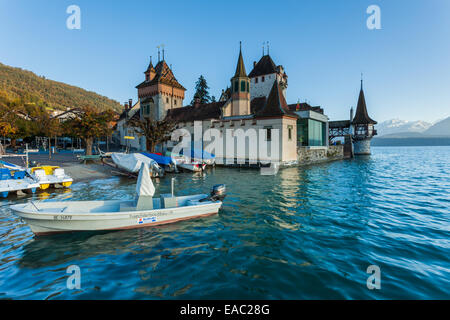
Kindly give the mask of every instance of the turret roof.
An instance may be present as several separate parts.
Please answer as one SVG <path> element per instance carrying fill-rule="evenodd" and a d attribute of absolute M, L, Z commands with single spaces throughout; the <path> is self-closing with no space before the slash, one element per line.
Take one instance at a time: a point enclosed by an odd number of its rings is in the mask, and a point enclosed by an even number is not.
<path fill-rule="evenodd" d="M 271 55 L 264 55 L 254 67 L 252 71 L 248 75 L 250 78 L 269 74 L 276 73 L 277 72 L 277 68 L 274 62 L 270 56 Z"/>
<path fill-rule="evenodd" d="M 274 81 L 272 88 L 268 97 L 265 105 L 263 109 L 259 111 L 256 115 L 258 117 L 289 116 L 298 118 L 298 115 L 294 112 L 290 110 L 287 104 L 278 81 Z"/>
<path fill-rule="evenodd" d="M 377 124 L 377 122 L 369 117 L 367 110 L 364 93 L 362 85 L 362 79 L 361 82 L 361 87 L 358 100 L 356 113 L 352 121 L 353 124 Z"/>
<path fill-rule="evenodd" d="M 240 49 L 239 56 L 237 65 L 235 74 L 233 78 L 242 77 L 247 77 L 247 76 L 244 63 L 243 60 L 241 47 Z"/>
<path fill-rule="evenodd" d="M 151 81 L 145 81 L 135 87 L 137 88 L 141 88 L 153 85 L 159 83 L 167 84 L 167 85 L 171 86 L 184 90 L 186 90 L 177 80 L 174 75 L 172 71 L 165 61 L 165 60 L 159 61 L 155 68 L 154 67 L 156 75 Z"/>

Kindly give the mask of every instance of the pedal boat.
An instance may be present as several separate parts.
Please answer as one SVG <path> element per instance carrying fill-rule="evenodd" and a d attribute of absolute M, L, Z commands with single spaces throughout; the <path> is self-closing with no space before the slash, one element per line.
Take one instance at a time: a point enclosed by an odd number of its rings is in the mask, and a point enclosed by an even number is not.
<path fill-rule="evenodd" d="M 171 223 L 210 215 L 218 213 L 225 195 L 225 185 L 215 185 L 210 195 L 201 194 L 177 197 L 173 195 L 173 179 L 172 181 L 172 194 L 163 194 L 158 198 L 153 197 L 155 191 L 147 164 L 143 163 L 139 175 L 136 187 L 137 194 L 135 200 L 125 201 L 121 200 L 99 201 L 64 201 L 58 202 L 48 201 L 37 203 L 32 202 L 10 206 L 14 213 L 24 220 L 36 235 L 42 235 L 62 232 L 115 230 L 139 228 Z"/>
<path fill-rule="evenodd" d="M 39 167 L 34 167 L 28 170 L 29 174 L 39 183 L 41 191 L 47 189 L 50 187 L 56 187 L 61 186 L 67 188 L 71 186 L 73 179 L 65 173 L 64 169 L 57 166 L 43 166 Z"/>
<path fill-rule="evenodd" d="M 39 184 L 31 178 L 27 176 L 25 171 L 17 170 L 12 170 L 3 166 L 0 170 L 0 198 L 6 198 L 11 192 L 16 193 L 20 191 L 30 193 L 34 193 L 39 186 Z"/>

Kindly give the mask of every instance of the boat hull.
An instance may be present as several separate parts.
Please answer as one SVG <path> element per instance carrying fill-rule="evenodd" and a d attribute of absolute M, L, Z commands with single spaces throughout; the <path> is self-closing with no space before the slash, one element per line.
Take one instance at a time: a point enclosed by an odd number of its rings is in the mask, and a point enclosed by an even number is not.
<path fill-rule="evenodd" d="M 184 170 L 194 172 L 200 172 L 204 170 L 206 166 L 206 164 L 192 163 L 181 163 L 177 165 L 179 166 L 178 167 L 183 169 Z"/>
<path fill-rule="evenodd" d="M 24 204 L 11 206 L 11 209 L 29 225 L 32 231 L 37 235 L 45 235 L 64 232 L 120 230 L 131 229 L 155 226 L 217 214 L 222 203 L 209 201 L 204 204 L 192 205 L 170 208 L 136 211 L 137 210 L 126 211 L 116 211 L 122 204 L 132 205 L 133 201 L 84 201 L 82 202 L 71 202 L 71 208 L 68 210 L 64 210 L 65 202 L 53 202 L 34 204 Z M 92 212 L 78 211 L 73 207 L 90 208 Z M 96 213 L 96 209 L 103 211 Z M 37 206 L 41 211 L 35 210 Z M 197 197 L 196 200 L 200 199 L 202 197 Z"/>

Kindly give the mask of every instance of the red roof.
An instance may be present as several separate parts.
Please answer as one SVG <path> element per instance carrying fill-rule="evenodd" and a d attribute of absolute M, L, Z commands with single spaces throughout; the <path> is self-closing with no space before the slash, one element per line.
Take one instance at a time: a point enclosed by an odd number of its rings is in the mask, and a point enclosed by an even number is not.
<path fill-rule="evenodd" d="M 155 70 L 156 75 L 155 76 L 151 81 L 145 81 L 135 87 L 137 88 L 141 88 L 149 86 L 160 83 L 166 84 L 183 90 L 186 90 L 177 80 L 174 75 L 172 71 L 165 61 L 166 60 L 162 60 L 156 65 Z"/>

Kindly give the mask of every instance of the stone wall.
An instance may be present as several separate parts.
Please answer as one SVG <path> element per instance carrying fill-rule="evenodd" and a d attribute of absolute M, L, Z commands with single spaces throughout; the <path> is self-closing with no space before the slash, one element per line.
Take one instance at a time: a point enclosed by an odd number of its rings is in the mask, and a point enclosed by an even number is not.
<path fill-rule="evenodd" d="M 366 139 L 366 140 L 355 141 L 354 144 L 354 154 L 357 155 L 369 155 L 371 154 L 370 145 L 370 139 Z"/>
<path fill-rule="evenodd" d="M 305 165 L 323 162 L 344 159 L 344 149 L 343 145 L 337 145 L 335 146 L 330 146 L 327 148 L 321 148 L 299 147 L 297 149 L 297 153 L 298 165 Z"/>

